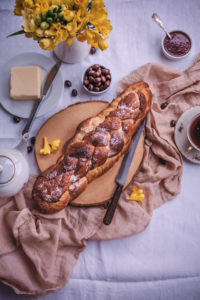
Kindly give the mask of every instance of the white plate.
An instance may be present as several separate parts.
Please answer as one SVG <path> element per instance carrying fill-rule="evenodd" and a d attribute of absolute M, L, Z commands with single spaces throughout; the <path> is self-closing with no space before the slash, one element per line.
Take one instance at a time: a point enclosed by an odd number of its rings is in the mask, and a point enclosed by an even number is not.
<path fill-rule="evenodd" d="M 16 56 L 6 62 L 0 70 L 0 102 L 3 107 L 10 113 L 14 115 L 18 116 L 22 118 L 28 118 L 30 114 L 36 100 L 12 100 L 10 97 L 10 71 L 11 67 L 18 66 L 33 66 L 37 65 L 41 68 L 42 78 L 42 87 L 47 74 L 55 63 L 55 61 L 48 57 L 42 54 L 38 53 L 27 52 Z M 48 93 L 42 103 L 36 117 L 38 117 L 48 113 L 56 107 L 62 95 L 64 83 L 62 78 L 61 71 L 59 70 L 50 88 Z"/>
<path fill-rule="evenodd" d="M 199 164 L 200 164 L 200 151 L 198 151 L 194 149 L 192 150 L 188 153 L 185 152 L 188 147 L 190 145 L 189 141 L 187 137 L 187 127 L 189 123 L 191 120 L 195 115 L 200 113 L 200 106 L 197 106 L 190 109 L 184 113 L 182 114 L 177 123 L 175 129 L 174 136 L 176 144 L 179 150 L 185 158 L 194 163 Z"/>

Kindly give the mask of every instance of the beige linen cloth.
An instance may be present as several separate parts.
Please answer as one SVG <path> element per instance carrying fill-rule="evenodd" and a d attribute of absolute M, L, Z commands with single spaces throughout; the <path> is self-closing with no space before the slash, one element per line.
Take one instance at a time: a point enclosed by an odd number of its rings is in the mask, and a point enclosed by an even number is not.
<path fill-rule="evenodd" d="M 108 226 L 102 225 L 102 220 L 105 213 L 105 207 L 80 208 L 68 207 L 58 213 L 51 215 L 43 215 L 37 211 L 31 198 L 32 185 L 35 179 L 34 175 L 30 176 L 30 180 L 20 193 L 9 199 L 0 199 L 0 280 L 13 288 L 16 293 L 39 296 L 61 288 L 67 283 L 80 254 L 86 246 L 86 240 L 115 239 L 135 234 L 144 230 L 150 222 L 153 210 L 167 201 L 173 199 L 179 192 L 181 188 L 182 162 L 181 156 L 175 145 L 173 137 L 174 127 L 170 126 L 170 120 L 177 120 L 182 113 L 191 107 L 199 104 L 200 84 L 200 55 L 193 66 L 183 72 L 174 70 L 166 66 L 154 63 L 149 63 L 134 71 L 118 83 L 117 94 L 133 82 L 143 80 L 149 84 L 153 94 L 152 107 L 147 119 L 145 147 L 145 156 L 140 170 L 121 196 L 112 224 Z M 130 194 L 133 183 L 142 188 L 145 194 L 145 199 L 142 205 L 134 201 L 127 201 L 126 196 Z M 166 101 L 170 104 L 163 110 L 159 107 Z M 164 160 L 165 164 L 160 163 L 160 158 Z"/>

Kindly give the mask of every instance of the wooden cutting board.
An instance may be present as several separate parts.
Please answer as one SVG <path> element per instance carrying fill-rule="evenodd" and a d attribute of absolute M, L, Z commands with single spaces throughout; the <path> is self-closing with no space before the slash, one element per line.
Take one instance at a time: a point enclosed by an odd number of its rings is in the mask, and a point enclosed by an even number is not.
<path fill-rule="evenodd" d="M 80 102 L 72 105 L 54 115 L 45 122 L 37 133 L 34 149 L 36 161 L 41 172 L 54 164 L 62 153 L 62 150 L 67 141 L 74 135 L 76 128 L 80 122 L 88 118 L 97 114 L 107 106 L 109 102 L 99 101 L 89 101 L 87 102 Z M 80 196 L 73 200 L 70 204 L 76 206 L 94 206 L 102 204 L 109 200 L 112 196 L 116 188 L 115 179 L 118 173 L 123 157 L 109 170 L 103 175 L 96 179 L 88 185 L 86 189 Z M 142 136 L 140 140 L 131 164 L 130 168 L 124 188 L 128 185 L 133 177 L 136 173 L 140 165 L 143 158 L 144 148 L 144 137 Z M 39 151 L 43 146 L 43 139 L 45 135 L 49 141 L 60 138 L 61 142 L 61 145 L 57 151 L 47 156 L 40 155 Z"/>

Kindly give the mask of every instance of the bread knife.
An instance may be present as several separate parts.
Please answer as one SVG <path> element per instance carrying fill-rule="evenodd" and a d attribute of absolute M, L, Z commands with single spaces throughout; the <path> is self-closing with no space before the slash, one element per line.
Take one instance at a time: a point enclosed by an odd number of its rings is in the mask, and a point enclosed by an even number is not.
<path fill-rule="evenodd" d="M 132 140 L 129 148 L 123 159 L 120 169 L 117 176 L 115 180 L 117 187 L 112 198 L 110 203 L 107 209 L 106 213 L 104 217 L 103 222 L 105 225 L 110 225 L 111 222 L 115 212 L 117 205 L 119 199 L 126 180 L 129 170 L 133 157 L 137 147 L 139 141 L 144 129 L 145 125 L 145 120 L 143 120 L 138 130 Z"/>
<path fill-rule="evenodd" d="M 25 127 L 22 132 L 22 135 L 29 132 L 30 128 L 35 117 L 39 109 L 41 104 L 49 89 L 60 68 L 62 62 L 60 61 L 53 65 L 53 66 L 50 70 L 47 76 L 45 81 L 44 86 L 42 93 L 41 99 L 37 100 L 34 105 L 28 120 Z"/>

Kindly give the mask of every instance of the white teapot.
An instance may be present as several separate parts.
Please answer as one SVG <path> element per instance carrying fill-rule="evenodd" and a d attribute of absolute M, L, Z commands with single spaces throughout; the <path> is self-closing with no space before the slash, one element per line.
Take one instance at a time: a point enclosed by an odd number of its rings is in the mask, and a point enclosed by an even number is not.
<path fill-rule="evenodd" d="M 25 156 L 27 152 L 27 142 L 29 138 L 29 134 L 25 133 L 22 138 L 21 142 L 13 149 L 8 148 L 0 147 L 0 197 L 9 197 L 14 195 L 18 193 L 22 188 L 24 184 L 28 181 L 29 175 L 29 166 Z"/>

